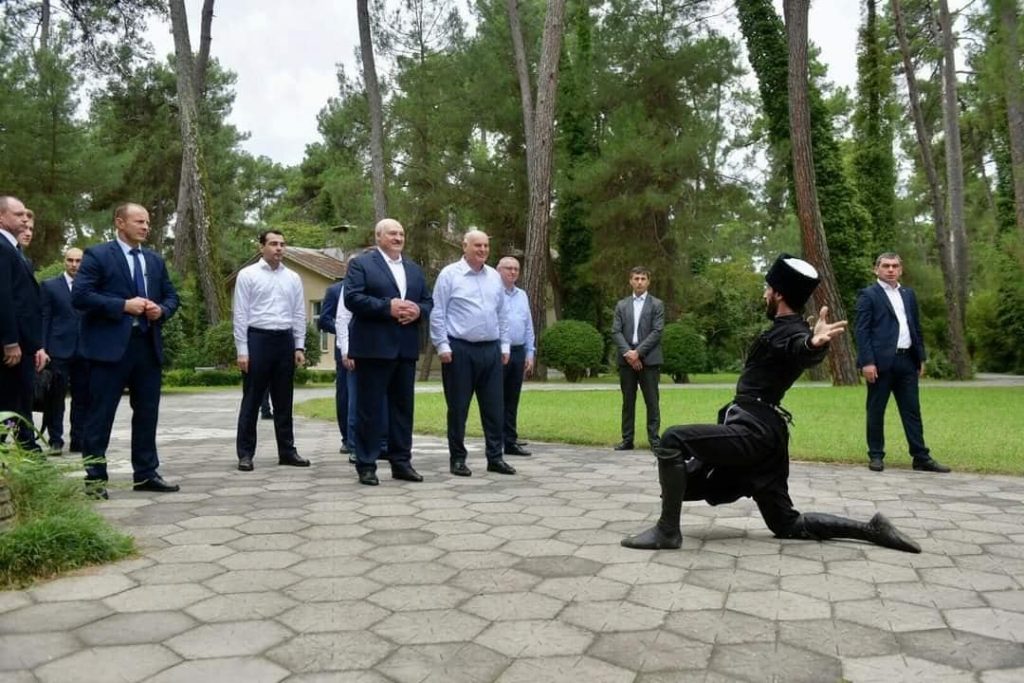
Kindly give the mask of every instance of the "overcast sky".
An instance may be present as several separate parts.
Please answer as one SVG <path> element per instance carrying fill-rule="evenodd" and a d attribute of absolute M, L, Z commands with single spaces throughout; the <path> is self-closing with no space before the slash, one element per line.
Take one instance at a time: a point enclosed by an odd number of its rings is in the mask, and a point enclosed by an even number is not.
<path fill-rule="evenodd" d="M 303 157 L 306 144 L 318 140 L 315 117 L 330 97 L 337 93 L 336 64 L 343 63 L 351 75 L 356 68 L 355 52 L 359 42 L 354 0 L 303 0 L 294 3 L 275 0 L 217 0 L 212 28 L 212 54 L 223 66 L 237 74 L 236 97 L 231 123 L 252 136 L 242 145 L 253 154 L 267 156 L 281 164 L 297 164 Z M 819 46 L 831 80 L 838 85 L 853 86 L 856 76 L 856 36 L 861 0 L 819 0 L 811 6 L 809 31 L 811 40 Z M 174 51 L 169 23 L 153 22 L 147 35 L 160 56 Z M 186 0 L 193 49 L 198 49 L 201 0 Z M 722 1 L 726 20 L 735 15 L 730 3 Z M 774 0 L 780 13 L 782 0 Z"/>

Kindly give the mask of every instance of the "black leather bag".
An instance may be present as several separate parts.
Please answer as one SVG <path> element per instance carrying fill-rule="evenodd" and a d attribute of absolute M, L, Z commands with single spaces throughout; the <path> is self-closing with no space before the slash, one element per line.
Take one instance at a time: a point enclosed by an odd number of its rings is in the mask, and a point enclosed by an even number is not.
<path fill-rule="evenodd" d="M 48 365 L 36 374 L 34 379 L 33 396 L 33 410 L 37 412 L 42 412 L 46 409 L 50 402 L 52 389 L 56 379 L 56 372 Z"/>

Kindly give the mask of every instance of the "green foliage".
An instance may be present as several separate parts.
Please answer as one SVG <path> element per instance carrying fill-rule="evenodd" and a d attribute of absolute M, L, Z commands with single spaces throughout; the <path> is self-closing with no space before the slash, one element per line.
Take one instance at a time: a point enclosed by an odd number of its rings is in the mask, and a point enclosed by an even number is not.
<path fill-rule="evenodd" d="M 93 510 L 79 478 L 69 478 L 70 471 L 81 469 L 80 461 L 69 467 L 56 465 L 49 461 L 26 454 L 8 443 L 0 446 L 0 482 L 9 488 L 17 512 L 13 527 L 0 533 L 0 588 L 21 587 L 36 579 L 88 565 L 113 561 L 132 554 L 135 547 L 131 538 L 117 531 L 100 515 Z"/>
<path fill-rule="evenodd" d="M 541 335 L 539 347 L 539 356 L 542 363 L 563 372 L 569 382 L 577 382 L 591 369 L 603 364 L 605 351 L 604 339 L 595 327 L 586 322 L 573 320 L 562 320 L 547 328 Z"/>
<path fill-rule="evenodd" d="M 205 331 L 203 343 L 205 365 L 214 365 L 220 367 L 230 366 L 237 361 L 237 354 L 233 332 L 233 324 L 231 320 L 225 320 L 207 328 Z"/>
<path fill-rule="evenodd" d="M 705 371 L 707 367 L 707 356 L 706 341 L 690 321 L 681 321 L 666 325 L 663 332 L 661 341 L 664 357 L 662 368 L 663 372 L 672 376 L 674 381 L 678 383 L 687 383 L 689 374 Z"/>
<path fill-rule="evenodd" d="M 236 368 L 228 370 L 203 370 L 199 371 L 189 368 L 182 368 L 163 371 L 163 385 L 169 387 L 204 386 L 239 386 L 242 382 L 242 373 Z"/>
<path fill-rule="evenodd" d="M 322 356 L 322 352 L 320 344 L 320 333 L 310 322 L 307 326 L 305 345 L 305 367 L 308 368 L 318 365 Z"/>

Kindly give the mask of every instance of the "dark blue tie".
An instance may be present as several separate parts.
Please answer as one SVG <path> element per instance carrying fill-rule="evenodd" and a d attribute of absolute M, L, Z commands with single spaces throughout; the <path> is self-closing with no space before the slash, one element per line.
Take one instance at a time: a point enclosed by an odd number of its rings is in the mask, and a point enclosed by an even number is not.
<path fill-rule="evenodd" d="M 140 256 L 141 251 L 137 248 L 132 248 L 129 253 L 133 256 L 134 272 L 133 278 L 136 291 L 136 295 L 145 298 L 147 295 L 142 264 Z M 138 317 L 139 323 L 139 327 L 142 332 L 147 331 L 149 324 L 148 319 L 144 314 Z"/>

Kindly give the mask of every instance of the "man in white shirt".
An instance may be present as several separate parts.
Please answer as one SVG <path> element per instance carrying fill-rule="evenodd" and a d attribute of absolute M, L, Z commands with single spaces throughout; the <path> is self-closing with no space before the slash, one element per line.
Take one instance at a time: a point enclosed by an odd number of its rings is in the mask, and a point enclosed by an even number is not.
<path fill-rule="evenodd" d="M 261 257 L 257 262 L 241 270 L 236 280 L 233 302 L 234 335 L 239 367 L 244 375 L 242 400 L 239 413 L 236 442 L 239 471 L 252 471 L 256 444 L 256 428 L 262 397 L 269 387 L 274 409 L 273 421 L 280 465 L 307 467 L 311 463 L 297 454 L 294 443 L 292 410 L 294 370 L 305 362 L 306 317 L 304 292 L 299 276 L 282 264 L 286 244 L 284 234 L 275 230 L 267 230 L 259 236 Z"/>
<path fill-rule="evenodd" d="M 867 439 L 870 470 L 878 472 L 884 471 L 884 422 L 886 408 L 890 395 L 895 397 L 915 470 L 945 473 L 951 469 L 932 458 L 924 440 L 918 390 L 918 378 L 923 375 L 926 353 L 916 297 L 912 289 L 901 285 L 902 262 L 898 253 L 886 252 L 877 257 L 875 265 L 876 283 L 860 291 L 857 302 L 855 333 L 858 349 L 857 363 L 867 383 Z"/>

